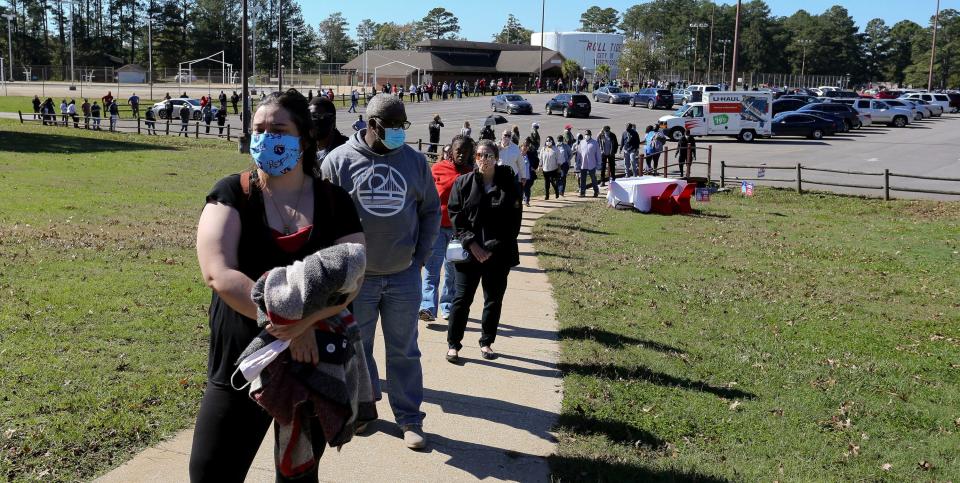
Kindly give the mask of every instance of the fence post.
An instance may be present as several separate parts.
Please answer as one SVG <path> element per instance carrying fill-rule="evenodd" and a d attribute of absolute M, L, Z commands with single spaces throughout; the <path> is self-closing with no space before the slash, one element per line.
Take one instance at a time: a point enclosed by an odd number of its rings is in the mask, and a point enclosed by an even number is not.
<path fill-rule="evenodd" d="M 195 124 L 195 138 L 199 139 L 199 131 L 200 123 L 198 120 Z"/>
<path fill-rule="evenodd" d="M 136 119 L 137 123 L 137 133 L 138 135 L 141 134 L 141 127 L 139 115 Z"/>
<path fill-rule="evenodd" d="M 890 186 L 889 181 L 890 177 L 890 173 L 889 169 L 884 169 L 884 181 L 883 185 L 884 195 L 884 200 L 889 202 L 890 198 Z"/>
<path fill-rule="evenodd" d="M 231 126 L 229 123 L 227 126 L 227 138 L 228 142 L 231 141 Z"/>
<path fill-rule="evenodd" d="M 663 169 L 664 173 L 664 177 L 667 178 L 668 176 L 669 153 L 669 148 L 665 143 L 664 151 L 663 149 L 664 158 Z"/>
<path fill-rule="evenodd" d="M 166 122 L 165 135 L 168 136 L 169 136 L 170 126 L 170 121 L 168 118 Z"/>
<path fill-rule="evenodd" d="M 725 161 L 721 159 L 720 164 L 720 186 L 723 187 L 725 186 Z"/>
<path fill-rule="evenodd" d="M 419 138 L 418 141 L 418 151 L 422 152 L 423 151 L 422 147 L 423 145 L 422 138 Z"/>
<path fill-rule="evenodd" d="M 22 113 L 22 111 L 18 110 L 18 113 L 21 124 L 23 124 L 24 123 Z"/>
<path fill-rule="evenodd" d="M 798 194 L 802 194 L 802 176 L 801 178 L 802 169 L 801 164 L 797 162 L 796 169 L 796 190 Z"/>
<path fill-rule="evenodd" d="M 707 163 L 708 167 L 707 170 L 707 183 L 709 184 L 711 180 L 712 162 L 712 145 L 708 145 L 708 158 Z"/>

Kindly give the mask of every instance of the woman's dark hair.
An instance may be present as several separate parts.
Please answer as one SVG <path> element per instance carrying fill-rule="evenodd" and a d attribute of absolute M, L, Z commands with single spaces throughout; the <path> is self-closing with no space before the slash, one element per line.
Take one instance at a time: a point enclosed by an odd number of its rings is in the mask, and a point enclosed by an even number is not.
<path fill-rule="evenodd" d="M 260 104 L 260 108 L 272 105 L 276 105 L 286 110 L 289 114 L 298 131 L 302 146 L 302 167 L 305 174 L 313 176 L 317 166 L 317 152 L 316 141 L 311 134 L 313 126 L 307 99 L 298 91 L 292 88 L 282 92 L 274 92 L 268 95 Z"/>
<path fill-rule="evenodd" d="M 655 128 L 651 125 L 648 125 L 646 128 L 645 132 L 648 133 L 653 131 L 654 129 Z"/>
<path fill-rule="evenodd" d="M 476 153 L 479 152 L 480 148 L 486 147 L 488 150 L 492 151 L 499 160 L 499 149 L 493 141 L 488 139 L 484 139 L 478 143 L 474 152 Z"/>
<path fill-rule="evenodd" d="M 455 151 L 457 146 L 466 147 L 471 150 L 471 158 L 475 153 L 477 148 L 476 143 L 472 137 L 461 135 L 463 134 L 458 134 L 454 136 L 449 145 L 451 149 L 451 155 Z"/>
<path fill-rule="evenodd" d="M 551 136 L 547 136 L 545 143 L 547 142 L 554 143 L 555 145 L 555 141 L 553 137 Z"/>

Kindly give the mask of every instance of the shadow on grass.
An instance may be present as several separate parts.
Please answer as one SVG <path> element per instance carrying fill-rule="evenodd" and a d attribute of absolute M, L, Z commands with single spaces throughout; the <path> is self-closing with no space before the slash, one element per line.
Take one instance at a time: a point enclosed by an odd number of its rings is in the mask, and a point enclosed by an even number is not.
<path fill-rule="evenodd" d="M 624 422 L 599 419 L 581 414 L 562 414 L 559 418 L 555 429 L 572 431 L 584 435 L 602 435 L 616 443 L 634 446 L 638 444 L 655 450 L 664 446 L 666 442 L 652 433 L 633 425 Z"/>
<path fill-rule="evenodd" d="M 544 224 L 544 228 L 550 228 L 571 231 L 577 231 L 591 234 L 600 235 L 611 235 L 610 232 L 595 230 L 588 228 L 573 225 L 561 224 L 548 222 Z"/>
<path fill-rule="evenodd" d="M 712 476 L 677 470 L 659 470 L 628 463 L 610 462 L 578 457 L 568 457 L 556 455 L 551 455 L 548 459 L 552 472 L 551 481 L 558 483 L 578 482 L 582 481 L 599 482 L 622 482 L 626 481 L 643 482 L 689 482 L 724 483 L 729 480 Z"/>
<path fill-rule="evenodd" d="M 63 135 L 58 134 L 12 132 L 0 132 L 0 151 L 27 153 L 48 153 L 83 154 L 97 152 L 112 152 L 158 150 L 163 151 L 174 151 L 179 149 L 175 147 L 118 140 Z"/>
<path fill-rule="evenodd" d="M 639 339 L 614 333 L 601 329 L 590 327 L 572 327 L 559 330 L 559 338 L 562 340 L 592 340 L 611 348 L 622 348 L 626 346 L 638 345 L 650 349 L 661 352 L 671 352 L 683 354 L 683 350 L 669 345 L 647 340 Z"/>
<path fill-rule="evenodd" d="M 589 377 L 616 380 L 639 380 L 666 387 L 676 387 L 713 394 L 719 397 L 730 399 L 752 399 L 756 397 L 754 394 L 738 389 L 716 386 L 710 384 L 703 381 L 697 381 L 675 376 L 660 372 L 641 366 L 632 368 L 614 365 L 594 364 L 579 364 L 561 363 L 558 368 L 565 374 L 575 374 Z"/>

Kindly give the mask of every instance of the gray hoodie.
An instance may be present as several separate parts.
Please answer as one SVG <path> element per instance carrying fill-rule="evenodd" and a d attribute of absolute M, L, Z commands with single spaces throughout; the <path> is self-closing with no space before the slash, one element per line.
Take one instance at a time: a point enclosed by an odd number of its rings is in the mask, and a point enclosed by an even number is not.
<path fill-rule="evenodd" d="M 430 254 L 441 223 L 440 201 L 431 172 L 424 155 L 405 145 L 382 155 L 375 153 L 364 141 L 366 128 L 352 135 L 346 143 L 330 152 L 321 165 L 322 177 L 350 192 L 362 223 L 367 246 L 366 274 L 375 276 L 399 273 L 414 264 L 421 267 Z"/>

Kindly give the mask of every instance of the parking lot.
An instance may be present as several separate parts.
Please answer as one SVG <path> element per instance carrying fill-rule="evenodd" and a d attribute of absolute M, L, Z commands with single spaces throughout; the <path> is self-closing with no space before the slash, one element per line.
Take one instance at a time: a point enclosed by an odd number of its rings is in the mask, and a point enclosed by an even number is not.
<path fill-rule="evenodd" d="M 799 162 L 805 167 L 881 173 L 886 169 L 899 173 L 960 179 L 960 115 L 945 114 L 941 117 L 916 122 L 905 128 L 875 126 L 827 137 L 820 141 L 796 137 L 757 140 L 753 143 L 741 143 L 731 138 L 707 137 L 698 139 L 698 147 L 713 146 L 712 177 L 720 177 L 720 160 L 730 164 L 780 166 L 795 166 Z M 534 121 L 540 124 L 542 136 L 559 134 L 567 123 L 572 124 L 575 129 L 592 129 L 595 135 L 607 124 L 619 136 L 627 122 L 635 122 L 640 130 L 672 111 L 594 103 L 590 119 L 574 118 L 566 119 L 559 115 L 546 116 L 542 107 L 551 96 L 547 94 L 524 95 L 534 106 L 534 115 L 504 115 L 510 124 L 498 126 L 500 130 L 516 123 L 525 137 Z M 445 124 L 440 141 L 446 142 L 459 131 L 464 121 L 469 121 L 476 137 L 490 111 L 490 97 L 472 98 L 407 104 L 408 119 L 414 124 L 408 132 L 408 140 L 428 139 L 427 125 L 434 114 L 439 114 Z M 821 173 L 810 176 L 810 180 L 881 186 L 883 177 Z M 960 191 L 960 182 L 896 179 L 891 185 L 935 190 Z M 892 192 L 893 197 L 960 200 L 960 196 Z M 357 118 L 342 111 L 338 114 L 338 124 L 343 133 L 352 132 L 349 126 Z M 830 187 L 832 191 L 855 194 L 883 195 L 880 190 Z M 739 170 L 727 169 L 726 177 L 756 178 L 757 169 Z M 792 171 L 780 172 L 771 170 L 766 173 L 767 178 L 792 177 Z M 694 166 L 694 176 L 706 176 L 706 166 Z M 804 185 L 809 189 L 829 189 L 822 186 Z M 699 155 L 704 160 L 706 152 Z"/>

